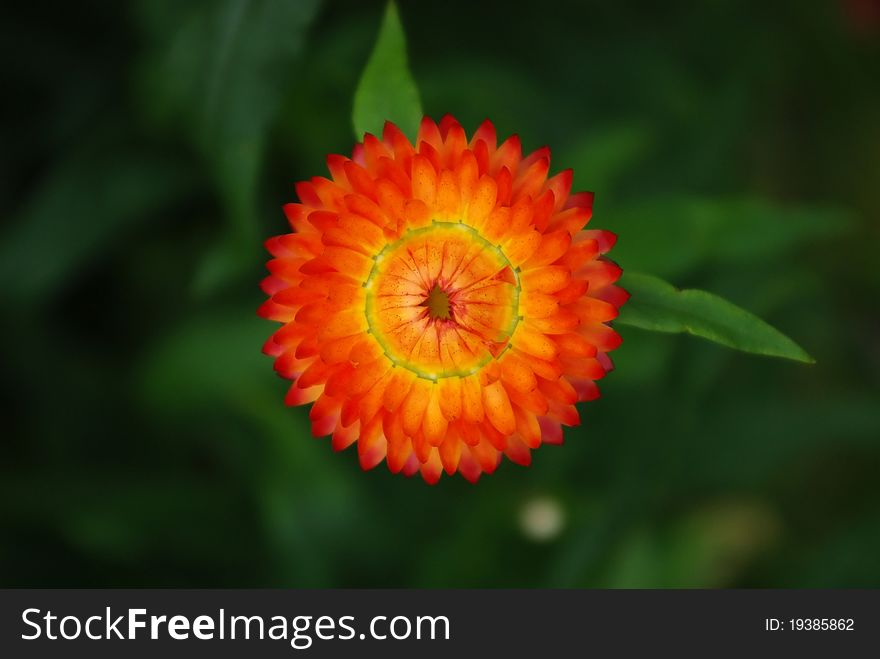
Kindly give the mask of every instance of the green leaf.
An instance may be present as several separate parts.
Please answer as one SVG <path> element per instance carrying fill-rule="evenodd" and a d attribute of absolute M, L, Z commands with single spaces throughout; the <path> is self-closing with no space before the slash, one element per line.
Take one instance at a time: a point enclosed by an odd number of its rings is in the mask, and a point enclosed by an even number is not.
<path fill-rule="evenodd" d="M 632 273 L 627 273 L 622 284 L 631 294 L 631 298 L 623 308 L 616 322 L 647 330 L 670 333 L 689 333 L 741 351 L 811 363 L 816 361 L 793 341 L 767 323 L 745 310 L 720 297 L 702 290 L 679 290 L 661 279 L 648 275 Z"/>
<path fill-rule="evenodd" d="M 356 138 L 361 140 L 365 132 L 380 135 L 385 121 L 390 120 L 411 138 L 415 136 L 423 114 L 417 88 L 407 64 L 405 36 L 396 6 L 392 0 L 387 6 L 376 44 L 363 72 L 355 93 L 352 117 Z"/>

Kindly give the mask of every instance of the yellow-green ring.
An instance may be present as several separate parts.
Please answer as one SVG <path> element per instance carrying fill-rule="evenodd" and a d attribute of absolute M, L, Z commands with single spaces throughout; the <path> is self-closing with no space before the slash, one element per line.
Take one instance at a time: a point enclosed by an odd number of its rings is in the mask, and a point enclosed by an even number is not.
<path fill-rule="evenodd" d="M 366 290 L 364 311 L 369 331 L 393 365 L 405 368 L 421 378 L 433 381 L 448 377 L 465 377 L 475 373 L 492 360 L 501 356 L 510 346 L 509 342 L 520 320 L 519 309 L 519 301 L 521 290 L 519 269 L 514 267 L 504 253 L 500 246 L 491 243 L 470 226 L 460 222 L 442 222 L 434 220 L 431 225 L 409 230 L 394 242 L 388 244 L 377 254 L 373 257 L 374 263 L 365 281 L 362 285 Z M 469 369 L 451 369 L 436 374 L 422 370 L 414 363 L 396 356 L 388 347 L 381 334 L 373 325 L 373 293 L 371 284 L 378 271 L 379 263 L 387 252 L 393 251 L 403 244 L 422 234 L 430 232 L 438 228 L 454 228 L 469 232 L 478 243 L 482 243 L 484 249 L 494 250 L 500 261 L 510 267 L 515 279 L 513 313 L 507 337 L 507 344 L 496 357 L 491 356 Z"/>

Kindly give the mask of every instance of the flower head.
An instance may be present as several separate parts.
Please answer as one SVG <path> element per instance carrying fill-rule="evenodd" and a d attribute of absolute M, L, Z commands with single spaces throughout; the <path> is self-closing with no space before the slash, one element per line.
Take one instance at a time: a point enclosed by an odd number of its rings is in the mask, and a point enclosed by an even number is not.
<path fill-rule="evenodd" d="M 497 145 L 494 126 L 486 120 L 469 141 L 458 121 L 447 115 L 439 124 L 424 118 L 414 147 L 394 124 L 386 123 L 381 140 L 368 133 L 350 157 L 328 156 L 331 178 L 316 177 L 295 186 L 300 202 L 284 206 L 294 232 L 272 238 L 265 244 L 272 255 L 262 287 L 268 296 L 259 315 L 283 323 L 264 346 L 280 375 L 293 381 L 285 400 L 290 405 L 312 404 L 309 415 L 314 436 L 331 436 L 335 451 L 356 443 L 362 468 L 369 469 L 385 460 L 391 472 L 420 473 L 430 483 L 458 471 L 471 482 L 495 470 L 503 455 L 522 465 L 530 464 L 530 451 L 543 443 L 562 444 L 562 427 L 580 423 L 575 403 L 599 396 L 595 382 L 613 367 L 608 355 L 621 341 L 609 324 L 628 295 L 615 285 L 621 269 L 603 256 L 616 240 L 608 231 L 583 229 L 591 217 L 592 193 L 571 194 L 571 169 L 549 178 L 550 152 L 544 147 L 524 157 L 516 135 Z"/>

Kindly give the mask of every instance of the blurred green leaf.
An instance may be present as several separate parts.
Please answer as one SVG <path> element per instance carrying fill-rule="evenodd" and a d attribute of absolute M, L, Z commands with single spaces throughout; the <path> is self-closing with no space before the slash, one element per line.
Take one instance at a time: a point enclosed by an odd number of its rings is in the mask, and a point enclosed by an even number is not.
<path fill-rule="evenodd" d="M 691 485 L 698 487 L 756 487 L 776 473 L 790 475 L 794 462 L 809 458 L 822 464 L 831 451 L 877 449 L 880 444 L 880 416 L 877 412 L 877 392 L 856 390 L 832 393 L 822 389 L 814 396 L 800 390 L 792 395 L 772 387 L 746 392 L 751 387 L 740 387 L 717 394 L 724 402 L 712 401 L 711 413 L 707 412 L 702 432 L 683 436 L 680 450 L 687 454 Z"/>
<path fill-rule="evenodd" d="M 50 15 L 36 3 L 16 3 L 0 26 L 13 66 L 6 66 L 0 197 L 6 221 L 0 231 L 5 317 L 4 451 L 0 464 L 0 582 L 13 586 L 379 587 L 384 586 L 581 587 L 666 585 L 760 587 L 880 586 L 880 443 L 877 243 L 880 63 L 868 34 L 855 34 L 833 2 L 820 11 L 767 11 L 766 2 L 683 3 L 659 13 L 649 3 L 565 3 L 539 16 L 527 3 L 506 3 L 502 23 L 493 3 L 398 2 L 423 108 L 452 112 L 469 131 L 490 117 L 502 138 L 516 131 L 527 151 L 548 143 L 555 168 L 575 167 L 575 188 L 597 192 L 596 224 L 620 234 L 612 257 L 630 269 L 721 295 L 772 323 L 808 347 L 821 364 L 807 372 L 679 334 L 659 334 L 619 325 L 624 341 L 600 401 L 581 408 L 583 425 L 565 430 L 565 446 L 538 450 L 528 470 L 506 462 L 474 488 L 456 475 L 433 489 L 380 468 L 361 474 L 355 445 L 336 455 L 325 438 L 312 439 L 306 409 L 282 405 L 286 387 L 258 347 L 274 327 L 257 318 L 260 236 L 277 231 L 291 182 L 318 173 L 325 153 L 350 149 L 353 94 L 376 40 L 387 1 L 328 3 L 302 39 L 314 0 L 138 0 L 134 3 L 56 3 Z M 560 498 L 567 526 L 552 544 L 531 543 L 514 525 L 521 502 L 542 493 Z M 134 188 L 141 190 L 104 211 L 105 197 Z M 67 193 L 56 198 L 50 183 L 64 177 Z M 445 30 L 438 19 L 467 15 Z"/>
<path fill-rule="evenodd" d="M 179 125 L 182 119 L 189 136 L 210 154 L 226 152 L 229 148 L 262 137 L 266 128 L 276 117 L 281 101 L 296 74 L 293 66 L 304 46 L 306 31 L 319 5 L 318 0 L 223 0 L 214 2 L 188 4 L 147 2 L 142 8 L 153 46 L 142 62 L 142 96 L 148 113 L 156 120 Z"/>
<path fill-rule="evenodd" d="M 780 523 L 773 511 L 756 501 L 732 500 L 711 502 L 659 529 L 636 528 L 614 551 L 610 565 L 603 572 L 601 586 L 613 588 L 684 588 L 729 586 L 752 561 L 777 543 L 781 532 Z"/>
<path fill-rule="evenodd" d="M 36 303 L 62 285 L 84 265 L 137 223 L 153 216 L 182 195 L 192 184 L 192 176 L 181 163 L 154 154 L 125 152 L 110 154 L 76 154 L 58 164 L 36 188 L 0 244 L 0 276 L 4 282 L 1 295 Z"/>
<path fill-rule="evenodd" d="M 634 166 L 646 157 L 654 142 L 654 134 L 646 125 L 632 122 L 603 125 L 600 130 L 596 130 L 573 140 L 564 142 L 554 155 L 554 162 L 573 168 L 574 174 L 574 189 L 592 190 L 598 192 L 602 206 L 614 193 L 614 188 Z"/>
<path fill-rule="evenodd" d="M 257 184 L 264 157 L 267 133 L 295 76 L 295 64 L 303 48 L 307 31 L 319 4 L 317 0 L 227 0 L 196 5 L 182 9 L 174 2 L 164 15 L 155 7 L 144 8 L 150 14 L 156 47 L 143 66 L 143 102 L 155 120 L 187 129 L 185 137 L 198 148 L 207 163 L 223 205 L 231 233 L 226 238 L 231 245 L 216 248 L 234 253 L 244 262 L 251 260 L 259 242 L 256 215 Z"/>
<path fill-rule="evenodd" d="M 615 369 L 614 386 L 641 388 L 649 384 L 661 381 L 666 377 L 673 360 L 677 337 L 651 334 L 635 329 L 617 327 L 625 345 L 625 349 L 615 352 L 614 357 Z"/>
<path fill-rule="evenodd" d="M 659 332 L 674 333 L 686 332 L 736 349 L 757 354 L 780 357 L 813 364 L 814 359 L 790 339 L 756 316 L 717 296 L 702 290 L 679 290 L 660 279 L 649 275 L 626 273 L 623 285 L 633 296 L 622 309 L 617 321 L 622 324 Z"/>
<path fill-rule="evenodd" d="M 232 240 L 221 240 L 207 247 L 193 275 L 190 284 L 190 292 L 194 299 L 199 300 L 206 299 L 231 281 L 239 281 L 251 271 L 250 265 L 240 258 Z"/>
<path fill-rule="evenodd" d="M 507 59 L 486 60 L 475 58 L 468 52 L 454 52 L 450 50 L 437 60 L 419 81 L 419 92 L 426 107 L 440 107 L 454 115 L 470 132 L 482 121 L 490 117 L 500 137 L 516 131 L 527 145 L 539 141 L 555 144 L 545 125 L 546 108 L 555 101 L 542 93 L 536 95 L 534 83 L 528 72 L 515 61 Z"/>
<path fill-rule="evenodd" d="M 274 562 L 274 572 L 283 584 L 319 586 L 329 578 L 333 555 L 325 546 L 343 547 L 341 540 L 358 522 L 349 504 L 354 481 L 348 477 L 359 468 L 333 453 L 326 438 L 317 440 L 311 436 L 306 407 L 290 408 L 283 403 L 284 393 L 289 384 L 279 379 L 272 370 L 271 360 L 258 349 L 274 328 L 251 309 L 234 308 L 211 311 L 177 329 L 146 354 L 140 373 L 143 399 L 151 414 L 176 418 L 226 414 L 248 425 L 248 453 L 255 455 L 257 468 L 251 485 Z M 307 497 L 313 500 L 307 507 L 298 503 Z"/>
<path fill-rule="evenodd" d="M 666 277 L 685 274 L 705 264 L 737 266 L 760 263 L 775 258 L 801 245 L 839 235 L 853 228 L 855 222 L 848 211 L 832 207 L 786 207 L 761 199 L 710 199 L 683 197 L 649 200 L 603 210 L 603 225 L 618 234 L 619 238 L 614 251 L 616 259 L 632 268 Z"/>
<path fill-rule="evenodd" d="M 238 309 L 207 313 L 178 328 L 147 353 L 140 376 L 144 395 L 151 408 L 185 411 L 199 405 L 226 405 L 235 400 L 244 400 L 255 391 L 266 391 L 274 378 L 269 359 L 258 350 L 271 331 L 270 327 L 255 315 L 254 309 Z"/>
<path fill-rule="evenodd" d="M 380 136 L 385 120 L 393 121 L 410 139 L 414 138 L 423 114 L 417 88 L 407 64 L 405 35 L 395 3 L 391 1 L 387 5 L 377 41 L 364 70 L 355 93 L 352 118 L 356 137 L 359 141 L 366 132 Z"/>

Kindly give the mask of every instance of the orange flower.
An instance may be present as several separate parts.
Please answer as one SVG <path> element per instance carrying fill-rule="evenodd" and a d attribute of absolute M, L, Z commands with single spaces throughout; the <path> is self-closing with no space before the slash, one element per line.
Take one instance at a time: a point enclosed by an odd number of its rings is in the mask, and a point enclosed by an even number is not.
<path fill-rule="evenodd" d="M 362 467 L 370 470 L 384 459 L 391 471 L 411 475 L 418 470 L 429 484 L 458 471 L 471 482 L 495 470 L 503 454 L 522 466 L 530 463 L 530 451 L 543 443 L 562 444 L 562 427 L 580 424 L 575 403 L 599 396 L 595 382 L 613 367 L 607 353 L 620 345 L 620 337 L 608 325 L 629 295 L 615 284 L 622 270 L 604 257 L 616 239 L 609 231 L 583 229 L 591 217 L 592 193 L 570 194 L 572 170 L 547 178 L 551 153 L 544 147 L 523 158 L 516 135 L 497 146 L 494 126 L 486 120 L 469 141 L 458 121 L 447 115 L 439 124 L 424 118 L 414 147 L 394 124 L 386 123 L 381 140 L 368 133 L 350 157 L 328 156 L 331 178 L 316 177 L 295 186 L 300 202 L 284 206 L 294 232 L 268 239 L 270 274 L 261 284 L 269 298 L 259 309 L 260 316 L 284 323 L 263 346 L 279 374 L 293 381 L 285 400 L 289 405 L 313 404 L 309 414 L 314 436 L 332 435 L 332 447 L 339 451 L 356 442 Z"/>

